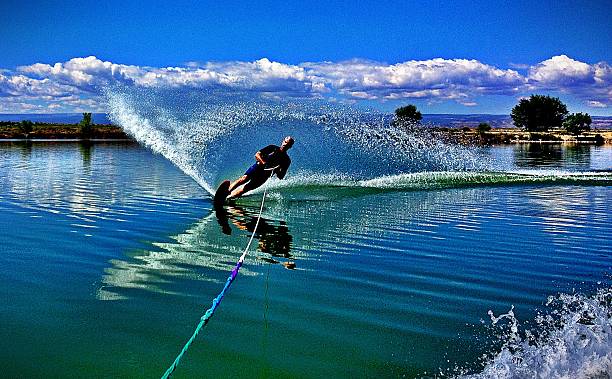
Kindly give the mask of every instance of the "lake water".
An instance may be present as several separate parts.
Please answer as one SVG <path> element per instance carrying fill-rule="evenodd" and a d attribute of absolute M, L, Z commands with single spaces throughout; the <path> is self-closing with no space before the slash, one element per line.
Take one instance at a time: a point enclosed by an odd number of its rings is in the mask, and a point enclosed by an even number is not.
<path fill-rule="evenodd" d="M 505 172 L 448 172 L 407 174 L 347 183 L 273 181 L 252 250 L 223 303 L 182 360 L 173 377 L 427 377 L 476 373 L 483 377 L 498 377 L 505 366 L 516 378 L 576 371 L 585 377 L 612 370 L 612 339 L 610 335 L 612 252 L 612 147 L 604 146 L 519 145 L 487 148 L 476 151 L 481 158 L 505 162 Z M 135 144 L 129 143 L 4 142 L 0 144 L 0 339 L 3 377 L 18 378 L 82 377 L 159 377 L 168 368 L 221 288 L 245 246 L 255 225 L 261 193 L 248 197 L 218 216 L 213 212 L 209 193 L 165 158 Z M 573 322 L 546 322 L 544 315 L 572 318 Z M 535 340 L 524 334 L 526 328 L 547 335 Z M 565 294 L 555 305 L 546 305 L 550 295 Z M 562 354 L 556 347 L 571 346 Z"/>

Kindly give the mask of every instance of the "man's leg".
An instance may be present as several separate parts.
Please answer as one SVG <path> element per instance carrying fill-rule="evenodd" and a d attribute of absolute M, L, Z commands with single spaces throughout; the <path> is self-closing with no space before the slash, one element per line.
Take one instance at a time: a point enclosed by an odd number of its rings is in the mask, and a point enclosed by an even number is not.
<path fill-rule="evenodd" d="M 243 176 L 242 176 L 235 181 L 236 182 L 231 183 L 229 189 L 230 193 L 235 190 L 235 189 L 248 181 L 253 177 L 259 175 L 260 172 L 263 167 L 255 163 L 247 169 Z"/>
<path fill-rule="evenodd" d="M 245 193 L 253 190 L 259 187 L 266 182 L 267 178 L 264 174 L 253 178 L 241 188 L 234 190 L 228 197 L 228 199 L 233 199 L 237 198 L 241 196 Z"/>
<path fill-rule="evenodd" d="M 248 178 L 248 176 L 247 175 L 243 175 L 235 181 L 231 183 L 231 184 L 229 188 L 230 193 L 232 191 L 239 186 L 247 182 Z"/>
<path fill-rule="evenodd" d="M 245 191 L 244 187 L 237 189 L 232 192 L 228 195 L 227 199 L 234 199 L 240 197 Z"/>

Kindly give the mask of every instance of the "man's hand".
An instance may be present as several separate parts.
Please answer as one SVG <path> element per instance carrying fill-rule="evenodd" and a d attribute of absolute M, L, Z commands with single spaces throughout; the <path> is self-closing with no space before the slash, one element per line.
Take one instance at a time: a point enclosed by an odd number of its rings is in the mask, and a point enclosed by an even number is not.
<path fill-rule="evenodd" d="M 259 151 L 255 154 L 255 158 L 258 163 L 264 166 L 265 166 L 266 163 L 262 156 L 260 152 Z"/>

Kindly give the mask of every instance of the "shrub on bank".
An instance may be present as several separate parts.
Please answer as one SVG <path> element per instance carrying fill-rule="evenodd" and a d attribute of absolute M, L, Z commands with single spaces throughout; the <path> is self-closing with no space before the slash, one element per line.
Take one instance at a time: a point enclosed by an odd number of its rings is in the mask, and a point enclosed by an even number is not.
<path fill-rule="evenodd" d="M 79 124 L 81 133 L 81 137 L 84 139 L 88 139 L 91 138 L 93 127 L 93 125 L 91 120 L 92 114 L 90 113 L 83 113 L 83 118 Z"/>
<path fill-rule="evenodd" d="M 575 113 L 570 115 L 564 120 L 563 125 L 564 129 L 570 134 L 577 135 L 581 133 L 586 131 L 590 131 L 590 127 L 592 120 L 589 114 L 583 113 Z"/>
<path fill-rule="evenodd" d="M 409 104 L 409 105 L 402 107 L 396 109 L 395 112 L 396 120 L 400 122 L 419 123 L 422 119 L 422 114 L 417 109 L 416 105 Z"/>
<path fill-rule="evenodd" d="M 483 122 L 484 123 L 480 123 L 477 128 L 477 132 L 480 134 L 482 134 L 491 130 L 491 127 L 489 123 Z"/>
<path fill-rule="evenodd" d="M 30 137 L 30 133 L 32 132 L 33 128 L 33 122 L 29 120 L 22 120 L 18 125 L 19 131 L 24 134 L 26 139 Z"/>

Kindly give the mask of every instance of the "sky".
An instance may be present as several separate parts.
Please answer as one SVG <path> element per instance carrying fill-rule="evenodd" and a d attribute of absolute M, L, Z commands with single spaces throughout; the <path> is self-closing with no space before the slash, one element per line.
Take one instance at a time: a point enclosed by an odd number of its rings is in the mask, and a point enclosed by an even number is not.
<path fill-rule="evenodd" d="M 105 110 L 103 88 L 115 84 L 158 88 L 177 87 L 203 91 L 214 86 L 258 92 L 266 96 L 320 98 L 330 101 L 357 104 L 389 111 L 401 105 L 416 104 L 423 113 L 488 113 L 507 114 L 520 98 L 536 93 L 556 96 L 566 103 L 571 112 L 587 112 L 593 115 L 610 115 L 612 104 L 612 1 L 593 1 L 583 4 L 573 1 L 321 1 L 171 1 L 159 2 L 95 1 L 55 2 L 3 0 L 0 4 L 0 100 L 0 113 L 33 113 Z"/>

